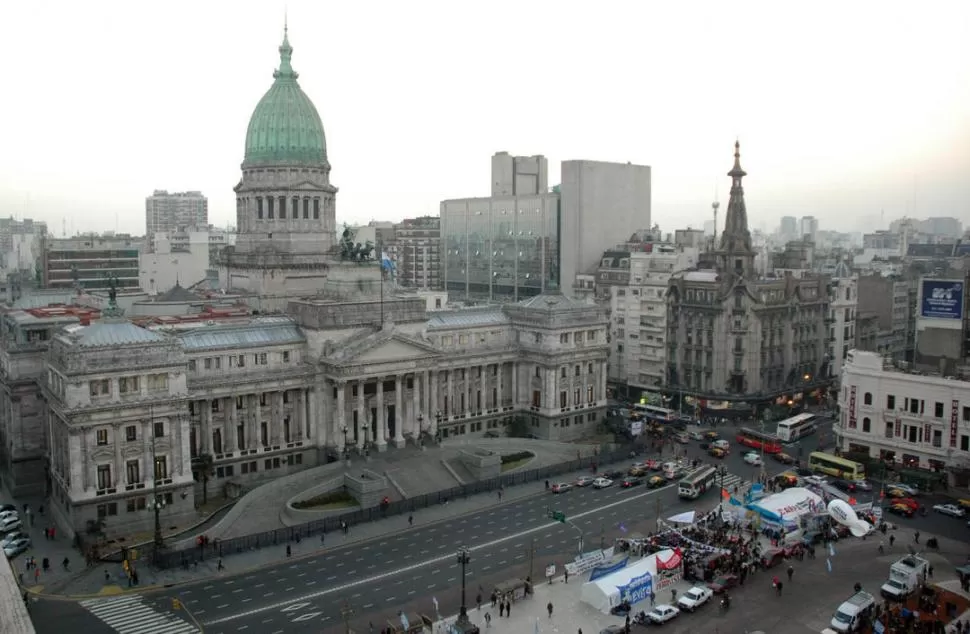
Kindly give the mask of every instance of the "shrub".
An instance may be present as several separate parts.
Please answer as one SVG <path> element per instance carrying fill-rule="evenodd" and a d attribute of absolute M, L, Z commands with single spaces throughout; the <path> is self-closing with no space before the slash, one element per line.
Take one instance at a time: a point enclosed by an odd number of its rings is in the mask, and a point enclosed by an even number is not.
<path fill-rule="evenodd" d="M 532 458 L 535 455 L 531 452 L 527 451 L 523 451 L 505 455 L 501 457 L 502 464 L 507 464 L 524 460 Z"/>
<path fill-rule="evenodd" d="M 357 504 L 356 499 L 344 488 L 327 492 L 305 500 L 301 500 L 293 503 L 293 508 L 298 509 L 310 509 L 333 504 Z"/>

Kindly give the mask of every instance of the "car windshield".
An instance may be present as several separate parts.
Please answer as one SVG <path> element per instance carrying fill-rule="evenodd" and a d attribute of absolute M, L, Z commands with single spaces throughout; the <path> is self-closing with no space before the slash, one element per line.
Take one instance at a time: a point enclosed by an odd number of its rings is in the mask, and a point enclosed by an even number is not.
<path fill-rule="evenodd" d="M 691 589 L 693 590 L 688 591 L 687 595 L 689 599 L 695 600 L 699 600 L 702 596 L 702 592 L 696 589 Z"/>
<path fill-rule="evenodd" d="M 841 611 L 837 611 L 834 617 L 836 621 L 847 624 L 851 622 L 852 618 L 851 616 Z"/>
<path fill-rule="evenodd" d="M 904 586 L 900 581 L 896 580 L 889 580 L 887 585 L 891 587 L 900 589 L 904 589 Z"/>

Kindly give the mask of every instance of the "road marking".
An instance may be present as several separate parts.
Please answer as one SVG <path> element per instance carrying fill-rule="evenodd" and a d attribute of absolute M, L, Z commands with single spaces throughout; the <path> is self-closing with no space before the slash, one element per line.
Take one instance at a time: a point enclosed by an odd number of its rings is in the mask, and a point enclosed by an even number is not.
<path fill-rule="evenodd" d="M 306 576 L 306 574 L 305 572 L 295 575 L 298 577 L 302 577 Z"/>
<path fill-rule="evenodd" d="M 241 588 L 237 588 L 233 590 L 232 589 L 232 593 L 238 593 L 243 591 L 245 589 Z"/>
<path fill-rule="evenodd" d="M 258 584 L 254 585 L 254 588 L 257 588 L 264 587 L 265 584 L 259 583 L 261 584 Z"/>
<path fill-rule="evenodd" d="M 224 604 L 217 606 L 216 610 L 217 609 L 223 609 L 229 606 L 229 604 Z"/>
<path fill-rule="evenodd" d="M 369 577 L 349 582 L 340 586 L 324 589 L 295 598 L 246 611 L 241 611 L 231 615 L 205 622 L 205 625 L 214 626 L 245 618 L 297 602 L 306 601 L 370 584 L 431 565 L 450 561 L 454 555 L 450 553 Z M 670 484 L 663 487 L 628 496 L 624 496 L 605 505 L 578 513 L 573 517 L 573 521 L 623 505 L 629 504 L 646 497 L 659 493 L 676 485 Z M 526 530 L 468 548 L 472 552 L 486 549 L 542 531 L 561 528 L 559 522 L 550 522 Z M 370 603 L 363 608 L 374 607 Z M 519 555 L 515 558 L 520 558 L 524 555 Z M 456 563 L 450 567 L 457 567 Z"/>
<path fill-rule="evenodd" d="M 214 599 L 218 598 L 222 596 L 221 594 L 211 595 L 210 599 Z"/>

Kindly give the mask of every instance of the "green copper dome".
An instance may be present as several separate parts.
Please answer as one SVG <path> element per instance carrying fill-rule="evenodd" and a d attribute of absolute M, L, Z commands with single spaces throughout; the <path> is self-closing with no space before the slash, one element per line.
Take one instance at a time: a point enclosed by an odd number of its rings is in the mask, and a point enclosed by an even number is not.
<path fill-rule="evenodd" d="M 257 105 L 251 117 L 248 128 L 243 166 L 274 164 L 295 165 L 319 165 L 327 162 L 325 135 L 321 119 L 313 103 L 300 87 L 297 81 L 298 75 L 291 66 L 292 49 L 285 30 L 283 42 L 279 48 L 280 58 L 280 67 L 274 74 L 275 81 Z"/>

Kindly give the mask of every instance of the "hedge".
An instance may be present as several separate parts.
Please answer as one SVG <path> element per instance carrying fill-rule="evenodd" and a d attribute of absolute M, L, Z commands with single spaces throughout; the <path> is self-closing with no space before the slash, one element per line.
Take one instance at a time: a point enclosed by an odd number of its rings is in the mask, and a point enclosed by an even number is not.
<path fill-rule="evenodd" d="M 507 464 L 524 460 L 534 457 L 534 453 L 527 451 L 523 451 L 505 455 L 502 455 L 501 460 L 502 464 Z"/>

